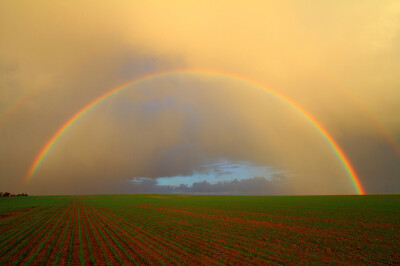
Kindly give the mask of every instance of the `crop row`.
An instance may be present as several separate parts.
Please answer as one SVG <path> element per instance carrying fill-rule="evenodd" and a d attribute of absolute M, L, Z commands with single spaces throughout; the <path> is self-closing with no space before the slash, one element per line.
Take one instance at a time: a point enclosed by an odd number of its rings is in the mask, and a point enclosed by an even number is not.
<path fill-rule="evenodd" d="M 365 236 L 346 231 L 349 227 L 338 228 L 334 230 L 312 225 L 315 219 L 300 219 L 302 223 L 296 224 L 294 219 L 257 215 L 243 211 L 218 210 L 173 206 L 160 203 L 128 203 L 120 198 L 105 201 L 99 197 L 95 198 L 77 196 L 49 202 L 33 208 L 28 208 L 0 218 L 0 265 L 20 264 L 25 265 L 147 265 L 184 264 L 188 265 L 211 264 L 252 264 L 256 265 L 276 263 L 281 264 L 298 264 L 304 261 L 329 262 L 335 264 L 358 264 L 393 263 L 398 261 L 398 248 L 391 240 L 382 245 L 384 239 L 378 236 L 371 238 L 377 232 L 369 231 Z M 398 235 L 398 231 L 393 231 L 394 236 Z"/>

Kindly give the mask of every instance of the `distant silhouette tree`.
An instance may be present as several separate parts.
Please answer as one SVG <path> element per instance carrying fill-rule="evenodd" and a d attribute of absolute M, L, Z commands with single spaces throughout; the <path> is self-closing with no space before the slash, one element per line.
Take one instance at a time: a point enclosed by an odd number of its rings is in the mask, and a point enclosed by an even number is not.
<path fill-rule="evenodd" d="M 17 197 L 24 196 L 28 196 L 28 194 L 26 193 L 13 194 L 8 192 L 0 192 L 0 197 Z"/>

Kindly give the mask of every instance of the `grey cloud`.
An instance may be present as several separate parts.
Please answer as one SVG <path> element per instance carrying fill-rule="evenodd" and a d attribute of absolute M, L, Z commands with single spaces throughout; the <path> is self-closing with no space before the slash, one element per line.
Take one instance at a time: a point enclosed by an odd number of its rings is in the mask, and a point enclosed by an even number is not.
<path fill-rule="evenodd" d="M 219 194 L 242 195 L 275 195 L 290 194 L 292 192 L 282 187 L 282 181 L 280 177 L 275 177 L 274 179 L 270 180 L 263 177 L 254 177 L 252 178 L 239 180 L 235 179 L 231 181 L 226 181 L 214 183 L 210 183 L 206 181 L 200 182 L 196 182 L 189 186 L 184 184 L 177 186 L 166 186 L 157 184 L 157 179 L 145 178 L 136 178 L 131 181 L 131 192 L 134 193 L 158 194 L 156 193 L 179 194 Z"/>

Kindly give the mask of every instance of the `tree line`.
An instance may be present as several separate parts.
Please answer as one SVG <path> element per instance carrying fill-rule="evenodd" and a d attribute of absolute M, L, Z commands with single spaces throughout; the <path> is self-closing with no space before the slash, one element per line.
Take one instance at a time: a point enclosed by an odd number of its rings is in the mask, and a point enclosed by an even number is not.
<path fill-rule="evenodd" d="M 24 193 L 17 194 L 13 194 L 8 192 L 0 192 L 0 197 L 15 197 L 24 196 L 28 196 L 28 194 Z"/>

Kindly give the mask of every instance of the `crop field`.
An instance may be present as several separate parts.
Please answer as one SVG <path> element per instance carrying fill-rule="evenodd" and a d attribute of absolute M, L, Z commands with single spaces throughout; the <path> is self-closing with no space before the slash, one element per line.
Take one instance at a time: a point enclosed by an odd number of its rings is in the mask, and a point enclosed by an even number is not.
<path fill-rule="evenodd" d="M 339 264 L 400 264 L 400 195 L 336 196 L 281 196 L 277 197 L 233 196 L 140 195 L 97 195 L 93 196 L 57 196 L 0 198 L 0 265 L 24 264 L 73 265 L 165 264 L 298 264 L 304 263 Z"/>

